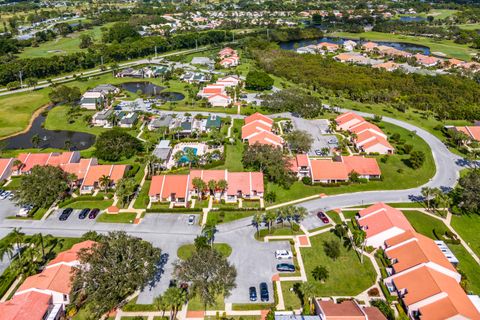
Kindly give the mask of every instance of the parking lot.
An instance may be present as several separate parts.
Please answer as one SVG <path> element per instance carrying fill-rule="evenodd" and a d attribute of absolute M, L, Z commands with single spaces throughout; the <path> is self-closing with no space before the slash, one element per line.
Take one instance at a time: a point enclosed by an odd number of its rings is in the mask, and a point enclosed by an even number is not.
<path fill-rule="evenodd" d="M 0 219 L 3 219 L 9 216 L 14 216 L 19 212 L 20 208 L 14 203 L 10 200 L 6 199 L 2 199 L 4 200 L 0 200 Z"/>
<path fill-rule="evenodd" d="M 312 120 L 294 117 L 292 117 L 293 124 L 295 129 L 309 132 L 312 135 L 313 139 L 312 147 L 308 153 L 308 155 L 313 156 L 327 156 L 332 154 L 331 149 L 338 147 L 338 139 L 335 135 L 329 134 L 329 121 L 325 119 L 314 119 Z M 331 151 L 327 154 L 320 154 L 326 148 Z"/>

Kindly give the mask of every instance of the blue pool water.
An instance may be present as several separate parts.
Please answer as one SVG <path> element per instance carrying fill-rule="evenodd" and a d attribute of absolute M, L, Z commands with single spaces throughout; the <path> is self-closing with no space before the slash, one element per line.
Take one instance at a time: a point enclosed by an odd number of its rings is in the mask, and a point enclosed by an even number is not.
<path fill-rule="evenodd" d="M 198 149 L 197 148 L 189 147 L 185 147 L 184 146 L 183 151 L 185 154 L 189 149 L 193 150 L 194 155 L 198 155 L 197 154 Z M 185 163 L 189 162 L 189 160 L 187 156 L 185 155 L 181 157 L 180 160 L 181 163 Z"/>

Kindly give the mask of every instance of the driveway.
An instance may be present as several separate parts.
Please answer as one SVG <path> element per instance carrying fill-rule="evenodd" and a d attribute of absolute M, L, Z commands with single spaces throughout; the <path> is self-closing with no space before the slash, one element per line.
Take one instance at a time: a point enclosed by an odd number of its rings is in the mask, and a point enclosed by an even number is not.
<path fill-rule="evenodd" d="M 333 153 L 330 151 L 338 146 L 338 139 L 335 135 L 329 134 L 329 121 L 325 119 L 305 119 L 291 116 L 295 129 L 306 131 L 311 134 L 313 138 L 313 142 L 310 150 L 308 153 L 309 156 L 318 156 L 315 151 L 320 151 L 325 148 L 330 150 L 329 156 Z"/>
<path fill-rule="evenodd" d="M 4 219 L 9 216 L 14 216 L 18 213 L 20 209 L 15 203 L 10 200 L 6 199 L 2 200 L 0 200 L 0 220 Z"/>

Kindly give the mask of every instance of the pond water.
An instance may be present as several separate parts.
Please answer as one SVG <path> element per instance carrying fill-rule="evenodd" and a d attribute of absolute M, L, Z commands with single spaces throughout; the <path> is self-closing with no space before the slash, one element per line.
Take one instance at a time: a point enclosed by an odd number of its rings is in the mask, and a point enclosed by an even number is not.
<path fill-rule="evenodd" d="M 292 41 L 284 42 L 280 43 L 280 47 L 285 50 L 296 50 L 296 48 L 311 45 L 315 45 L 322 42 L 326 42 L 330 43 L 341 44 L 348 40 L 352 40 L 358 43 L 359 40 L 344 38 L 323 37 L 323 38 L 314 39 L 297 41 Z M 379 44 L 388 46 L 393 47 L 397 49 L 412 52 L 421 52 L 422 54 L 429 55 L 430 53 L 430 48 L 425 46 L 418 45 L 404 42 L 378 41 L 373 41 Z"/>
<path fill-rule="evenodd" d="M 401 16 L 399 19 L 400 21 L 405 22 L 422 22 L 427 20 L 426 18 L 419 16 Z"/>
<path fill-rule="evenodd" d="M 6 149 L 21 149 L 34 148 L 32 141 L 32 136 L 39 135 L 40 141 L 37 148 L 53 148 L 64 149 L 69 146 L 71 150 L 83 150 L 88 148 L 95 143 L 95 135 L 81 132 L 61 130 L 48 130 L 42 127 L 45 121 L 46 117 L 43 113 L 36 118 L 34 120 L 31 127 L 28 132 L 21 134 L 2 140 L 3 143 L 6 143 Z"/>
<path fill-rule="evenodd" d="M 178 92 L 161 92 L 167 88 L 165 87 L 159 86 L 147 81 L 139 81 L 135 82 L 127 82 L 120 85 L 123 89 L 136 94 L 139 90 L 144 95 L 151 98 L 155 98 L 166 101 L 179 101 L 185 99 L 184 95 Z"/>

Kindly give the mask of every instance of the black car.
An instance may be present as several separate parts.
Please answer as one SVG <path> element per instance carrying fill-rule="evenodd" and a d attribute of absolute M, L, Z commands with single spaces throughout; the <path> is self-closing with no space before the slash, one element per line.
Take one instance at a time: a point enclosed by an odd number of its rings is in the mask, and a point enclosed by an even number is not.
<path fill-rule="evenodd" d="M 90 211 L 90 209 L 86 208 L 84 210 L 83 208 L 79 214 L 79 219 L 85 219 Z"/>
<path fill-rule="evenodd" d="M 94 209 L 92 209 L 89 214 L 89 216 L 88 214 L 89 219 L 95 219 L 100 211 L 100 209 L 96 208 Z"/>
<path fill-rule="evenodd" d="M 280 272 L 295 272 L 295 266 L 291 264 L 285 263 L 280 263 L 282 264 L 277 264 L 276 269 Z"/>
<path fill-rule="evenodd" d="M 64 209 L 60 215 L 59 220 L 62 221 L 63 221 L 67 220 L 69 216 L 70 216 L 73 211 L 73 209 L 71 208 L 68 208 Z"/>
<path fill-rule="evenodd" d="M 257 301 L 257 292 L 255 287 L 250 287 L 249 290 L 249 297 L 250 301 Z"/>
<path fill-rule="evenodd" d="M 269 299 L 269 295 L 267 283 L 263 282 L 259 284 L 260 290 L 260 297 L 262 302 L 267 302 Z"/>

